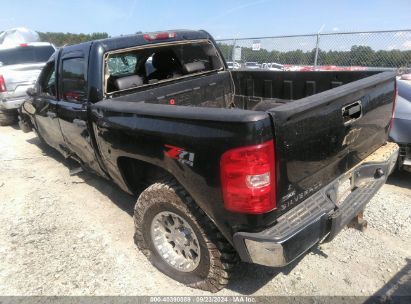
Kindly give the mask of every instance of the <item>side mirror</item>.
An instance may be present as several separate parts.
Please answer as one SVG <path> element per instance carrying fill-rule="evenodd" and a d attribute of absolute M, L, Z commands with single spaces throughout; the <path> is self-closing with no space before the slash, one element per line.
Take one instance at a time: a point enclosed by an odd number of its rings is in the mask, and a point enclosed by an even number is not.
<path fill-rule="evenodd" d="M 29 114 L 34 115 L 36 111 L 36 110 L 32 104 L 30 102 L 26 101 L 22 104 L 21 108 L 22 106 L 22 113 L 27 112 Z"/>
<path fill-rule="evenodd" d="M 37 94 L 37 90 L 33 87 L 30 87 L 32 88 L 28 88 L 26 91 L 26 94 L 31 97 L 33 97 Z"/>

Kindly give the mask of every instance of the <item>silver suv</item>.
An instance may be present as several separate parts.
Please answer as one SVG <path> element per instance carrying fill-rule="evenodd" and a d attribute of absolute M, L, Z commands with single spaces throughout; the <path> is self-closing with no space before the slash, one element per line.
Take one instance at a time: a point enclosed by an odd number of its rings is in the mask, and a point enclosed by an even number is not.
<path fill-rule="evenodd" d="M 34 85 L 38 76 L 49 57 L 54 53 L 56 49 L 52 44 L 44 42 L 21 43 L 15 46 L 0 46 L 0 125 L 8 125 L 14 123 L 17 119 L 17 110 L 26 98 L 26 90 Z"/>

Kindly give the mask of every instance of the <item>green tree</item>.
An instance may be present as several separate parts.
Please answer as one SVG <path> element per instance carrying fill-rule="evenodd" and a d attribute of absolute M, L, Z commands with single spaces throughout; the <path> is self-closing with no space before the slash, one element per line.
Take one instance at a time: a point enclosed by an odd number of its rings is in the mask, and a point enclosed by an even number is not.
<path fill-rule="evenodd" d="M 61 46 L 75 44 L 88 41 L 102 39 L 110 37 L 106 32 L 98 32 L 90 34 L 79 33 L 79 34 L 72 33 L 52 32 L 38 32 L 40 40 L 41 41 L 53 43 L 57 46 Z"/>

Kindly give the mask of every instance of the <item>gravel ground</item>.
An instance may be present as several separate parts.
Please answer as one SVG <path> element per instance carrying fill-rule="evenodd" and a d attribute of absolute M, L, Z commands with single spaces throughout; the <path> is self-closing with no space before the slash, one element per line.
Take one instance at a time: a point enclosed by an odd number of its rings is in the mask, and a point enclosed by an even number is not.
<path fill-rule="evenodd" d="M 73 164 L 63 159 L 57 152 L 41 144 L 33 133 L 25 134 L 12 127 L 1 127 L 0 132 L 0 258 L 0 295 L 209 295 L 209 293 L 189 288 L 168 278 L 155 269 L 136 248 L 133 242 L 133 230 L 132 209 L 135 199 L 121 191 L 113 184 L 88 173 L 70 177 L 69 169 Z M 411 173 L 393 175 L 371 202 L 365 213 L 369 226 L 365 233 L 352 229 L 344 229 L 332 243 L 322 245 L 310 251 L 305 257 L 282 269 L 272 269 L 255 265 L 241 264 L 237 269 L 229 286 L 216 295 L 383 295 L 411 295 Z"/>

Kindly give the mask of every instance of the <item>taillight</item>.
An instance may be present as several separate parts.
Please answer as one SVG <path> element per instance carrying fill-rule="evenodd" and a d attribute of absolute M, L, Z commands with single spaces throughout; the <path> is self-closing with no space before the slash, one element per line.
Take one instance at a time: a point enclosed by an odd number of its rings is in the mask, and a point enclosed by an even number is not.
<path fill-rule="evenodd" d="M 6 87 L 4 78 L 1 74 L 0 76 L 0 92 L 6 92 Z"/>
<path fill-rule="evenodd" d="M 28 44 L 27 43 L 23 43 L 18 46 L 22 47 L 28 47 Z"/>
<path fill-rule="evenodd" d="M 397 83 L 395 80 L 394 85 L 394 98 L 393 102 L 391 118 L 389 124 L 389 130 L 387 131 L 390 131 L 391 130 L 395 115 L 395 109 L 396 101 L 398 93 L 398 90 Z"/>
<path fill-rule="evenodd" d="M 160 40 L 175 38 L 176 37 L 176 33 L 174 32 L 162 32 L 162 33 L 144 34 L 144 39 L 149 41 Z"/>
<path fill-rule="evenodd" d="M 234 212 L 252 214 L 260 214 L 268 212 L 276 208 L 276 190 L 275 161 L 274 142 L 271 140 L 262 144 L 251 146 L 236 148 L 225 152 L 222 156 L 220 162 L 220 172 L 225 209 Z"/>

